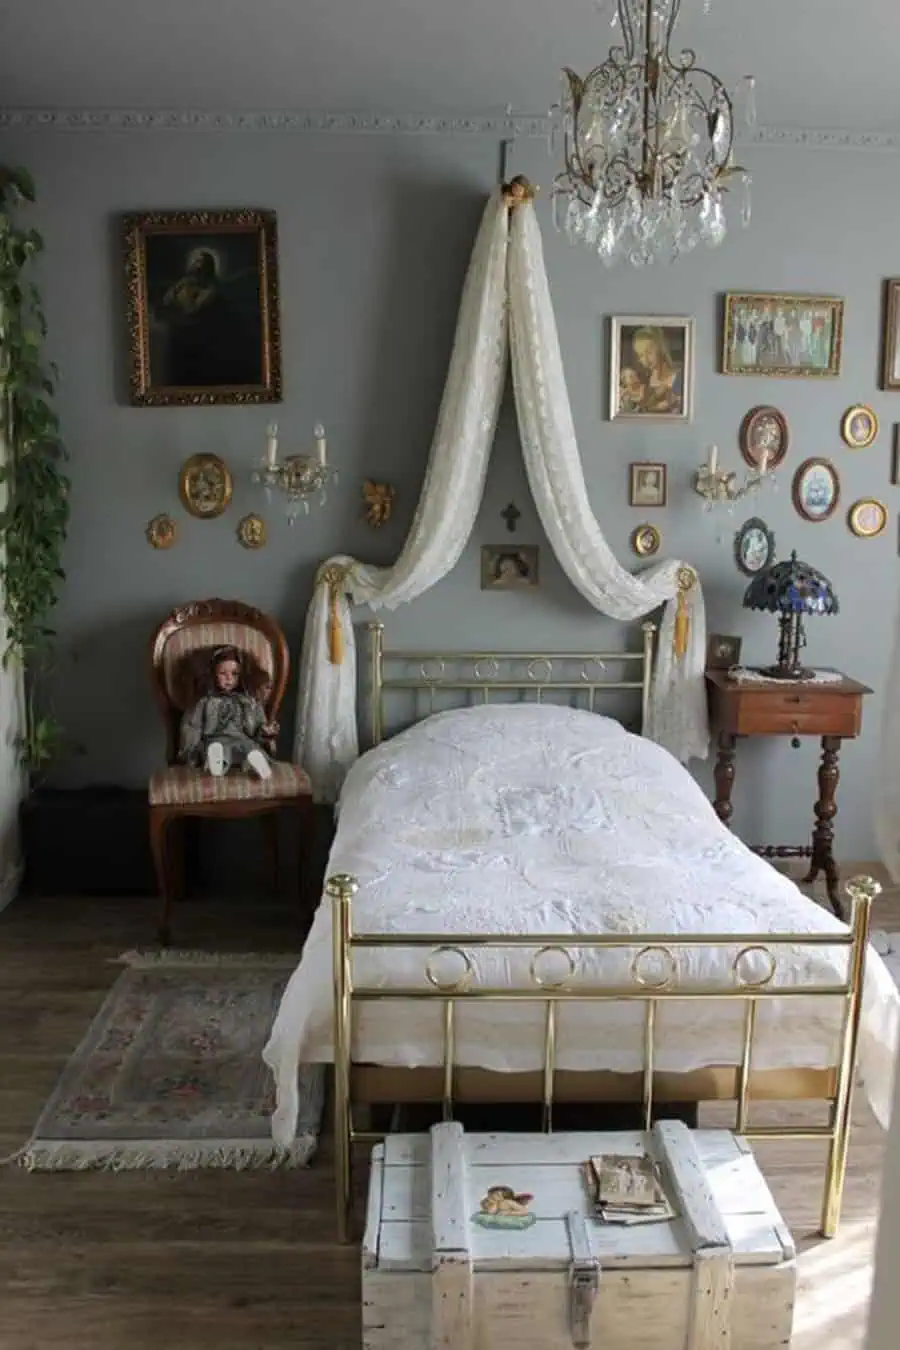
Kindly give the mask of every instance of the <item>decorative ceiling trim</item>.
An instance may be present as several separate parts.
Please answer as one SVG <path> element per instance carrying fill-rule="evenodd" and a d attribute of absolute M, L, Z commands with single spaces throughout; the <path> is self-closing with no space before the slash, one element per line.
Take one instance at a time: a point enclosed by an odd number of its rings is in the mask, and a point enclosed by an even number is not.
<path fill-rule="evenodd" d="M 0 109 L 0 130 L 72 132 L 176 131 L 231 132 L 235 131 L 308 133 L 497 136 L 506 138 L 547 139 L 551 133 L 551 119 L 546 115 L 487 113 L 431 115 L 407 112 L 390 114 L 371 111 L 240 111 L 172 109 Z M 900 132 L 771 126 L 738 131 L 737 142 L 748 145 L 857 150 L 900 151 Z"/>

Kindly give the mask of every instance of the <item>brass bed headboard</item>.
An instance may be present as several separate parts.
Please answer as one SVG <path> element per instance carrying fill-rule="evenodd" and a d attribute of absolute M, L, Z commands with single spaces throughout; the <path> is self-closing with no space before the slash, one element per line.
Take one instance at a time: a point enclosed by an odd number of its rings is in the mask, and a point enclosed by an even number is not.
<path fill-rule="evenodd" d="M 430 652 L 386 649 L 383 623 L 369 623 L 369 722 L 372 744 L 377 745 L 385 737 L 385 693 L 391 691 L 428 692 L 430 713 L 435 712 L 435 695 L 439 692 L 479 693 L 485 705 L 495 693 L 533 695 L 538 703 L 546 692 L 567 692 L 576 704 L 578 695 L 585 695 L 588 711 L 595 711 L 596 695 L 621 691 L 635 691 L 641 694 L 641 731 L 647 721 L 656 625 L 648 620 L 642 624 L 642 647 L 640 651 L 562 652 Z M 387 667 L 395 664 L 406 668 L 418 666 L 417 677 L 389 675 Z M 634 677 L 614 679 L 609 674 L 609 666 L 624 666 L 623 673 Z M 557 668 L 570 671 L 577 666 L 577 674 L 556 678 Z"/>

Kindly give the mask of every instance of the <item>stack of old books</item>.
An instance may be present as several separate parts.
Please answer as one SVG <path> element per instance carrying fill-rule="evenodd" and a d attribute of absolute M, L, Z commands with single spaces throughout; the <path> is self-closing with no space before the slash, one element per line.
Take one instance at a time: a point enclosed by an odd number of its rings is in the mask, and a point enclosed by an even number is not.
<path fill-rule="evenodd" d="M 669 1200 L 656 1162 L 649 1155 L 630 1155 L 609 1154 L 590 1157 L 584 1168 L 593 1217 L 604 1222 L 629 1225 L 669 1221 L 675 1217 L 675 1210 Z"/>

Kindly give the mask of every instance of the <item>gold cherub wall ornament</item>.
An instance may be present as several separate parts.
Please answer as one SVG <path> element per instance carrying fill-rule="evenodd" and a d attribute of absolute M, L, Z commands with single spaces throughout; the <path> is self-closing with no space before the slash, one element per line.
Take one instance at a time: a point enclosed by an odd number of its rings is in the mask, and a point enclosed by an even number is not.
<path fill-rule="evenodd" d="M 365 520 L 371 528 L 378 529 L 388 522 L 391 516 L 395 494 L 394 486 L 365 479 L 362 490 Z"/>
<path fill-rule="evenodd" d="M 537 190 L 524 175 L 517 175 L 510 181 L 502 184 L 502 194 L 504 203 L 509 210 L 525 202 L 534 200 Z"/>

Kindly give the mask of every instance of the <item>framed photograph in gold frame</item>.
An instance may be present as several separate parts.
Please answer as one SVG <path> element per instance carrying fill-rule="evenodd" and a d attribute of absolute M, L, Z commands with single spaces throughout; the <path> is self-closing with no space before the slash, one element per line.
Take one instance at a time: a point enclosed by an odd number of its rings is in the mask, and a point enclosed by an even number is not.
<path fill-rule="evenodd" d="M 885 284 L 882 356 L 882 388 L 886 390 L 900 390 L 900 278 L 890 278 Z"/>
<path fill-rule="evenodd" d="M 276 213 L 257 209 L 165 211 L 126 215 L 123 219 L 129 346 L 130 402 L 140 406 L 278 403 L 282 395 Z"/>
<path fill-rule="evenodd" d="M 731 375 L 761 375 L 787 377 L 836 377 L 840 372 L 842 348 L 844 300 L 836 297 L 770 293 L 730 294 L 725 295 L 722 374 Z"/>

